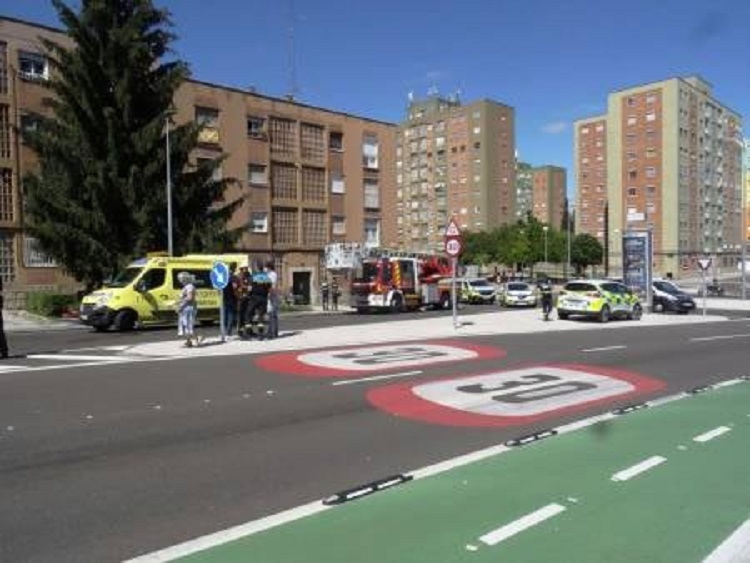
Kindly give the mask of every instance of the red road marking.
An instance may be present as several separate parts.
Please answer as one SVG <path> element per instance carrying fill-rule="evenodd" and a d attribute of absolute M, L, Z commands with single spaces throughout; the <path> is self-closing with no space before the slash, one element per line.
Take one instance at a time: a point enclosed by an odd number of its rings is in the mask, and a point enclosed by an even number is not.
<path fill-rule="evenodd" d="M 333 377 L 369 376 L 375 373 L 387 373 L 409 368 L 460 361 L 498 359 L 506 356 L 506 351 L 500 348 L 448 340 L 442 341 L 386 343 L 376 345 L 354 346 L 321 350 L 308 350 L 266 355 L 256 360 L 256 365 L 262 369 L 275 372 L 316 378 Z M 336 356 L 357 354 L 365 357 L 373 351 L 383 353 L 390 349 L 397 350 L 407 348 L 420 349 L 436 354 L 431 357 L 414 358 L 413 361 L 399 361 L 397 365 L 388 365 L 387 359 L 368 365 L 361 365 L 349 367 L 335 367 L 332 363 L 338 362 L 343 366 L 357 360 L 338 358 Z M 455 354 L 451 358 L 451 350 Z"/>
<path fill-rule="evenodd" d="M 601 404 L 656 392 L 666 386 L 665 382 L 631 372 L 603 367 L 577 364 L 547 364 L 507 370 L 501 370 L 426 381 L 422 380 L 394 384 L 369 390 L 366 398 L 376 407 L 397 416 L 440 425 L 474 427 L 504 427 L 531 423 L 575 412 L 579 412 Z M 500 414 L 482 414 L 470 411 L 484 408 L 489 410 L 495 407 L 491 393 L 495 392 L 501 399 L 504 391 L 506 395 L 541 393 L 512 380 L 513 374 L 532 368 L 538 368 L 539 373 L 544 373 L 544 367 L 582 372 L 591 376 L 590 380 L 599 380 L 601 391 L 586 391 L 580 395 L 600 395 L 599 398 L 581 398 L 581 402 L 574 402 L 575 391 L 566 391 L 560 401 L 560 405 L 531 415 L 519 416 Z M 507 374 L 511 381 L 504 384 L 508 389 L 501 391 L 490 390 L 470 397 L 456 388 L 453 396 L 447 393 L 440 403 L 420 396 L 416 393 L 428 389 L 431 384 L 456 382 L 456 386 L 467 387 L 471 380 L 485 376 L 497 383 L 502 374 Z M 559 384 L 552 383 L 549 387 L 575 384 L 574 379 L 562 379 Z M 549 401 L 549 396 L 538 400 Z M 527 404 L 534 401 L 526 398 Z M 470 387 L 478 386 L 475 381 Z M 498 405 L 499 412 L 504 407 Z M 446 405 L 455 402 L 453 407 Z"/>

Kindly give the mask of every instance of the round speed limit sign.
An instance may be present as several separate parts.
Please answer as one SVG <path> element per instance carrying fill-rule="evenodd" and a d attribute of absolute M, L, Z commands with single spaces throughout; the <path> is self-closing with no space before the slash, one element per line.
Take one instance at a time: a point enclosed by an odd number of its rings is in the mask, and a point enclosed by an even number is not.
<path fill-rule="evenodd" d="M 462 244 L 460 239 L 451 238 L 446 240 L 445 245 L 445 251 L 450 257 L 455 257 L 461 254 L 462 248 Z"/>
<path fill-rule="evenodd" d="M 456 426 L 497 427 L 525 424 L 586 409 L 597 404 L 609 402 L 656 391 L 665 387 L 664 382 L 633 373 L 597 366 L 563 365 L 545 365 L 430 381 L 395 384 L 369 390 L 367 397 L 371 403 L 381 409 L 399 416 L 438 424 Z"/>

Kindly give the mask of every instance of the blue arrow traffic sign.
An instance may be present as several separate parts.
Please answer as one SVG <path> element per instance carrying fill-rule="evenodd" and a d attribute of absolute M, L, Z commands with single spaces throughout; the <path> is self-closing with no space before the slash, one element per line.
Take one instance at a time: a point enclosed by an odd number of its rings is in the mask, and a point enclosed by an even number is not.
<path fill-rule="evenodd" d="M 215 289 L 220 290 L 224 289 L 229 284 L 230 278 L 229 268 L 224 262 L 217 262 L 213 264 L 210 274 L 210 277 L 212 285 Z"/>

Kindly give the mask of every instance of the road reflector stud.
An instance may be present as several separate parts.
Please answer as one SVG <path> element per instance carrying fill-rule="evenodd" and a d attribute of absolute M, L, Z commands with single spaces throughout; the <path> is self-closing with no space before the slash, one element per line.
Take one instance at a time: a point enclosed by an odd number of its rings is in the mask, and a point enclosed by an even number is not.
<path fill-rule="evenodd" d="M 612 414 L 617 415 L 621 415 L 630 413 L 648 407 L 648 404 L 644 403 L 637 404 L 629 405 L 619 408 L 612 410 Z"/>
<path fill-rule="evenodd" d="M 524 436 L 514 439 L 509 440 L 504 444 L 507 446 L 521 446 L 529 444 L 549 437 L 557 435 L 557 430 L 549 429 L 533 434 Z"/>
<path fill-rule="evenodd" d="M 368 483 L 364 485 L 342 491 L 328 497 L 321 502 L 326 505 L 336 505 L 363 497 L 407 482 L 414 478 L 409 475 L 398 474 Z"/>
<path fill-rule="evenodd" d="M 714 387 L 710 385 L 706 385 L 704 386 L 699 386 L 694 388 L 687 391 L 687 393 L 692 394 L 698 394 L 703 393 L 712 389 Z"/>

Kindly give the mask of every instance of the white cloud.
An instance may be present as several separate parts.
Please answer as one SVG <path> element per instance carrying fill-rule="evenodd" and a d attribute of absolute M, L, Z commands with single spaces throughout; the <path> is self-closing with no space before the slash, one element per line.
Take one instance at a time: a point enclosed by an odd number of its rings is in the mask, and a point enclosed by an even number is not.
<path fill-rule="evenodd" d="M 555 121 L 543 125 L 541 129 L 543 133 L 550 134 L 559 134 L 566 130 L 568 126 L 568 123 L 564 121 Z"/>

